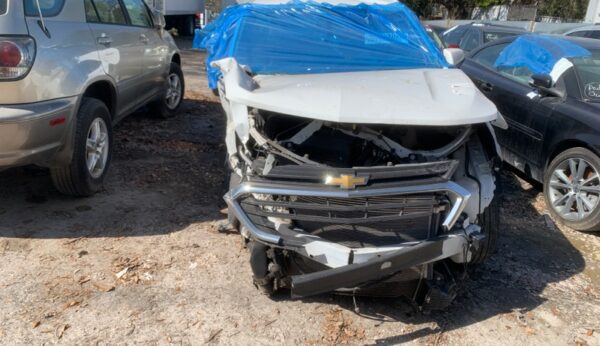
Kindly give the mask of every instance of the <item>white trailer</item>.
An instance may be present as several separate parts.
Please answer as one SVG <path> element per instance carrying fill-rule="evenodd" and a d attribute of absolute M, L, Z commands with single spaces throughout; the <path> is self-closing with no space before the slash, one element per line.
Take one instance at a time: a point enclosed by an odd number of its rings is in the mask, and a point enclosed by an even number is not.
<path fill-rule="evenodd" d="M 586 18 L 586 22 L 597 24 L 600 23 L 600 1 L 598 0 L 590 0 L 588 7 Z"/>
<path fill-rule="evenodd" d="M 149 5 L 161 11 L 165 16 L 167 25 L 167 29 L 176 28 L 180 35 L 189 36 L 194 35 L 194 29 L 205 24 L 204 14 L 205 12 L 205 0 L 145 0 Z"/>

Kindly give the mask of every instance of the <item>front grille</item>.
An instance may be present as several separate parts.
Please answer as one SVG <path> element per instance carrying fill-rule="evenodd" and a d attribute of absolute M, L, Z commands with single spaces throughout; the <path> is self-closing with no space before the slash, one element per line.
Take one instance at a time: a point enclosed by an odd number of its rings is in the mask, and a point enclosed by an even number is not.
<path fill-rule="evenodd" d="M 442 213 L 448 209 L 449 201 L 445 193 L 427 193 L 427 194 L 340 198 L 272 195 L 258 194 L 248 195 L 240 200 L 240 205 L 256 226 L 271 233 L 275 230 L 275 222 L 289 224 L 291 229 L 298 228 L 305 232 L 319 236 L 327 240 L 355 248 L 370 246 L 382 246 L 402 243 L 402 242 L 423 240 L 435 235 L 439 226 Z"/>

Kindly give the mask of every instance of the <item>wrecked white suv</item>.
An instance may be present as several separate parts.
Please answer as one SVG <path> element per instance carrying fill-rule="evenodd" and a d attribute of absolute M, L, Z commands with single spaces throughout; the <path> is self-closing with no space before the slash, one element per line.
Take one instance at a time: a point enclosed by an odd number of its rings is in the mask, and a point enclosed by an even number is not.
<path fill-rule="evenodd" d="M 248 4 L 229 8 L 209 29 L 204 44 L 208 51 L 209 81 L 218 91 L 227 116 L 226 142 L 231 170 L 231 188 L 225 197 L 231 221 L 249 243 L 255 285 L 268 293 L 287 287 L 296 298 L 334 291 L 354 295 L 406 296 L 425 309 L 442 309 L 452 301 L 469 265 L 479 263 L 492 253 L 498 230 L 498 208 L 496 204 L 498 149 L 491 123 L 497 119 L 497 108 L 481 94 L 464 73 L 449 64 L 412 13 L 402 3 L 353 4 L 327 4 L 297 1 L 284 4 Z M 456 59 L 458 51 L 446 51 L 448 60 Z"/>

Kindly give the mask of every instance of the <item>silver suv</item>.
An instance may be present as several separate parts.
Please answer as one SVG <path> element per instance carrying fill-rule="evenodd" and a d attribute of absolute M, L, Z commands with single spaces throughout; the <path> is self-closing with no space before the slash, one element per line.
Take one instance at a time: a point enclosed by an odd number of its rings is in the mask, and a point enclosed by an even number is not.
<path fill-rule="evenodd" d="M 76 196 L 90 196 L 101 188 L 111 160 L 113 125 L 142 106 L 150 104 L 155 112 L 164 117 L 174 116 L 179 109 L 184 92 L 184 81 L 180 66 L 180 55 L 174 40 L 164 29 L 164 18 L 147 7 L 143 0 L 91 0 L 77 1 L 55 0 L 0 0 L 0 170 L 10 167 L 33 164 L 50 168 L 53 183 L 60 192 Z"/>

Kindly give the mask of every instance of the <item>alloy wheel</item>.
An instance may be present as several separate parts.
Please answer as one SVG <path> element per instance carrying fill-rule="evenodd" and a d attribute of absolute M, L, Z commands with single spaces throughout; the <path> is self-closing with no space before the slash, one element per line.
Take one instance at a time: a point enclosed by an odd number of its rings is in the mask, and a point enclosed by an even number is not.
<path fill-rule="evenodd" d="M 102 176 L 106 166 L 109 150 L 108 129 L 106 124 L 102 118 L 96 118 L 89 127 L 86 143 L 86 162 L 87 168 L 91 176 L 96 179 Z"/>
<path fill-rule="evenodd" d="M 182 84 L 179 75 L 175 73 L 171 73 L 168 78 L 169 86 L 167 90 L 166 97 L 166 106 L 171 110 L 176 109 L 180 102 L 182 95 Z"/>
<path fill-rule="evenodd" d="M 564 220 L 579 222 L 590 216 L 596 209 L 600 202 L 600 176 L 597 169 L 587 161 L 581 158 L 569 158 L 558 165 L 551 176 L 548 189 L 551 206 Z"/>

